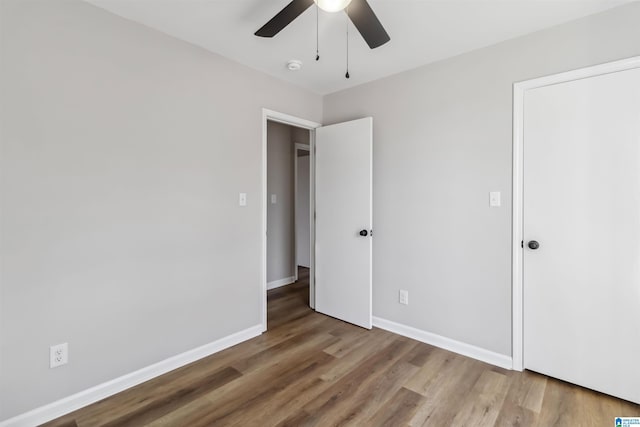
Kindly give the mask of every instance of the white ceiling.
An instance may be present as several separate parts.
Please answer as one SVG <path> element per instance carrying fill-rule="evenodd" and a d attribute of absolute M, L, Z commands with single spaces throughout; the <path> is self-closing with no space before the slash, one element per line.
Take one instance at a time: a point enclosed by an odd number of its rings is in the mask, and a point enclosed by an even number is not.
<path fill-rule="evenodd" d="M 345 78 L 347 16 L 342 12 L 332 14 L 319 11 L 320 62 L 315 62 L 316 40 L 316 8 L 312 7 L 272 39 L 258 38 L 252 34 L 284 7 L 291 0 L 85 0 L 91 3 L 124 17 L 204 48 L 276 77 L 307 88 L 319 94 L 326 94 L 476 49 L 611 8 L 629 2 L 627 0 L 368 0 L 391 37 L 391 42 L 371 51 L 357 31 L 350 24 L 350 80 Z M 303 63 L 302 70 L 295 72 L 287 71 L 286 64 L 289 59 L 300 59 Z"/>

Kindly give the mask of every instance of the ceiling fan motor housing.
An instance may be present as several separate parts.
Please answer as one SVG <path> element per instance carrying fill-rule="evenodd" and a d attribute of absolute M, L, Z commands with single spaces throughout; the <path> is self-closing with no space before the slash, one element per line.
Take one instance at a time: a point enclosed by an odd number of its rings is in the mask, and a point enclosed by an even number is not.
<path fill-rule="evenodd" d="M 352 0 L 314 0 L 318 7 L 323 10 L 327 12 L 338 12 L 346 8 Z"/>

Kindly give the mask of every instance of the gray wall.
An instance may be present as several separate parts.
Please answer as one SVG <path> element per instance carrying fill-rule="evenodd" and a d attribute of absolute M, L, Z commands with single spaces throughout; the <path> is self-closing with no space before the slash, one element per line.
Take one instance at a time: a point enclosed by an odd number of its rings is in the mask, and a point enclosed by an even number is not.
<path fill-rule="evenodd" d="M 374 315 L 507 355 L 511 355 L 511 268 L 510 264 L 511 208 L 512 83 L 519 81 L 640 54 L 640 2 L 635 2 L 603 13 L 334 94 L 324 97 L 324 123 L 328 124 L 368 116 L 374 116 Z M 503 207 L 488 208 L 489 191 L 501 191 Z M 397 303 L 400 288 L 409 290 L 411 304 L 405 307 Z"/>
<path fill-rule="evenodd" d="M 1 179 L 0 258 L 0 420 L 12 416 L 260 323 L 261 287 L 261 107 L 321 121 L 322 98 L 77 0 L 2 0 L 1 5 Z M 48 346 L 68 341 L 71 363 L 56 369 L 48 369 Z M 238 207 L 238 192 L 248 192 L 248 207 Z"/>
<path fill-rule="evenodd" d="M 294 171 L 292 133 L 292 127 L 277 122 L 268 122 L 267 135 L 267 191 L 268 195 L 267 214 L 267 281 L 271 282 L 292 277 L 295 273 L 294 234 Z M 272 204 L 271 196 L 276 194 L 276 203 Z"/>
<path fill-rule="evenodd" d="M 296 203 L 296 253 L 297 265 L 305 267 L 310 267 L 310 176 L 310 158 L 309 153 L 298 149 L 298 167 Z"/>
<path fill-rule="evenodd" d="M 302 144 L 309 145 L 309 136 L 310 138 L 309 130 L 292 126 L 291 129 L 291 137 L 293 142 Z"/>

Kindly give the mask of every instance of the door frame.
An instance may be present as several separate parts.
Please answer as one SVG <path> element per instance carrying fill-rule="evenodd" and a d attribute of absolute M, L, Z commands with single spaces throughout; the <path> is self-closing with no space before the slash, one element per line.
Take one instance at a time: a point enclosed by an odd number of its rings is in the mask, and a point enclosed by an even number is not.
<path fill-rule="evenodd" d="M 552 85 L 633 69 L 640 68 L 640 56 L 625 59 L 583 68 L 530 80 L 513 83 L 513 133 L 512 166 L 513 170 L 512 193 L 513 204 L 512 209 L 512 356 L 513 370 L 524 371 L 524 319 L 523 315 L 524 299 L 524 285 L 523 276 L 524 250 L 522 246 L 524 241 L 523 219 L 524 211 L 523 200 L 524 188 L 524 121 L 525 116 L 524 105 L 524 99 L 526 91 Z"/>
<path fill-rule="evenodd" d="M 294 141 L 293 147 L 294 169 L 294 195 L 293 199 L 294 203 L 294 255 L 295 281 L 298 281 L 298 255 L 297 251 L 298 247 L 297 240 L 298 236 L 297 227 L 297 215 L 298 211 L 297 207 L 298 189 L 298 151 L 305 151 L 309 152 L 309 160 L 310 164 L 309 171 L 309 216 L 310 214 L 309 223 L 309 240 L 311 245 L 311 217 L 312 213 L 311 204 L 311 154 L 310 150 L 311 150 L 310 144 L 308 145 L 300 143 Z M 315 305 L 315 301 L 312 302 L 310 297 L 310 305 L 313 309 Z M 311 246 L 308 252 L 311 254 Z M 310 260 L 310 267 L 311 265 L 311 258 Z"/>
<path fill-rule="evenodd" d="M 261 179 L 261 213 L 262 217 L 261 232 L 262 245 L 261 254 L 261 276 L 260 280 L 261 298 L 262 303 L 261 312 L 262 332 L 267 331 L 267 204 L 268 200 L 267 187 L 267 122 L 271 121 L 306 129 L 310 131 L 310 167 L 311 171 L 310 182 L 311 189 L 310 198 L 310 215 L 315 209 L 315 196 L 314 191 L 315 185 L 315 162 L 314 160 L 315 134 L 314 130 L 322 125 L 319 123 L 269 109 L 262 108 Z M 311 234 L 310 275 L 310 304 L 315 302 L 315 283 L 313 275 L 315 260 L 314 246 L 315 238 L 315 228 L 314 221 L 310 221 Z"/>

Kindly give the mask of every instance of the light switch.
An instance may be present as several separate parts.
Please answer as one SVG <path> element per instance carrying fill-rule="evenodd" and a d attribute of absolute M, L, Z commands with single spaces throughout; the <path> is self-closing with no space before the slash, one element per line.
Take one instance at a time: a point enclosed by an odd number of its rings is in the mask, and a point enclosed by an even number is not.
<path fill-rule="evenodd" d="M 239 206 L 246 206 L 247 204 L 247 194 L 245 193 L 239 193 Z"/>
<path fill-rule="evenodd" d="M 399 303 L 404 305 L 408 305 L 409 304 L 408 299 L 408 290 L 399 290 Z"/>
<path fill-rule="evenodd" d="M 271 194 L 271 204 L 276 204 L 277 202 L 277 195 L 275 194 Z"/>
<path fill-rule="evenodd" d="M 497 207 L 501 206 L 501 193 L 499 192 L 490 192 L 490 206 L 493 207 Z"/>

